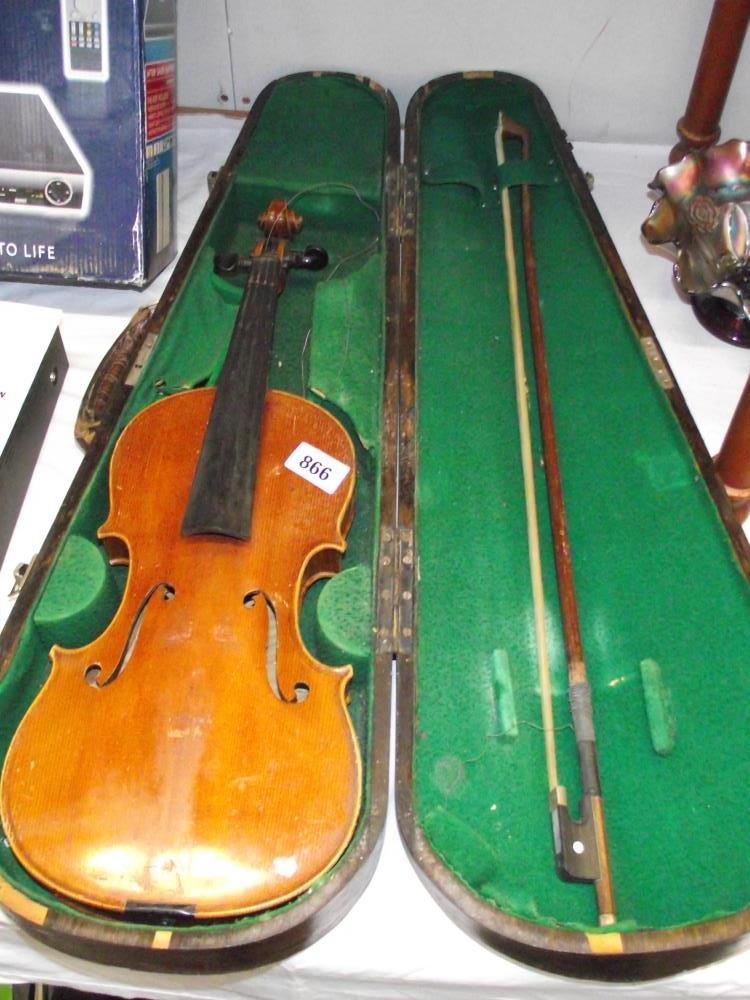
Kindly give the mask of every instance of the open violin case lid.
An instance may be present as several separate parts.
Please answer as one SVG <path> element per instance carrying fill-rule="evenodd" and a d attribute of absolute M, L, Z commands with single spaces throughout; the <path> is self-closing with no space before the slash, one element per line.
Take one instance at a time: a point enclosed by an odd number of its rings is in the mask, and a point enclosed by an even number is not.
<path fill-rule="evenodd" d="M 747 551 L 707 455 L 549 106 L 537 88 L 516 76 L 487 73 L 452 75 L 421 88 L 408 108 L 403 164 L 397 107 L 388 93 L 366 78 L 316 72 L 282 78 L 259 96 L 147 328 L 147 351 L 130 370 L 108 371 L 98 389 L 109 401 L 75 481 L 0 639 L 0 756 L 5 760 L 28 712 L 46 696 L 52 645 L 78 650 L 102 634 L 123 600 L 129 569 L 120 557 L 111 564 L 96 532 L 108 516 L 110 458 L 123 429 L 150 404 L 217 385 L 243 292 L 242 281 L 214 271 L 215 254 L 248 254 L 259 238 L 256 220 L 272 199 L 286 199 L 305 222 L 293 245 L 321 244 L 330 257 L 324 270 L 290 272 L 278 301 L 268 388 L 306 399 L 337 419 L 353 444 L 356 473 L 351 524 L 340 563 L 311 574 L 299 617 L 301 641 L 320 664 L 352 667 L 346 708 L 359 751 L 361 782 L 355 827 L 342 854 L 299 893 L 250 912 L 203 918 L 178 905 L 101 909 L 57 893 L 18 862 L 9 828 L 0 842 L 0 903 L 31 935 L 57 949 L 103 962 L 164 971 L 226 970 L 260 964 L 302 948 L 337 922 L 363 890 L 376 862 L 387 800 L 391 665 L 397 663 L 397 809 L 404 844 L 429 889 L 455 920 L 486 943 L 545 968 L 590 976 L 654 974 L 711 958 L 750 928 L 750 853 L 747 849 L 748 727 L 750 626 Z M 556 868 L 527 531 L 527 499 L 522 472 L 502 191 L 507 191 L 521 274 L 521 190 L 531 192 L 531 216 L 552 403 L 596 740 L 611 878 L 612 909 L 603 922 L 596 878 L 562 879 Z M 557 769 L 574 820 L 586 796 L 571 710 L 534 379 L 527 383 Z M 54 739 L 61 787 L 90 752 L 75 703 L 64 703 Z M 529 159 L 512 140 L 499 169 L 495 136 L 500 112 L 530 133 Z M 72 841 L 53 813 L 39 820 L 52 851 Z M 158 711 L 136 698 L 132 725 L 147 734 Z M 128 866 L 134 849 L 113 832 L 109 863 Z M 187 704 L 177 727 L 186 741 L 203 723 Z M 117 667 L 114 688 L 136 671 L 127 653 Z M 106 693 L 81 672 L 81 699 Z M 4 797 L 3 823 L 13 826 L 15 802 Z M 167 448 L 179 453 L 185 430 L 178 425 Z M 228 737 L 238 744 L 253 737 L 239 725 Z M 535 371 L 529 341 L 523 348 L 527 373 Z M 520 314 L 526 328 L 528 305 L 521 281 Z M 141 759 L 127 773 L 149 781 Z M 230 788 L 226 797 L 227 824 L 236 813 Z M 314 766 L 332 768 L 324 748 Z M 237 663 L 238 685 L 251 673 Z M 168 871 L 179 882 L 179 860 Z"/>

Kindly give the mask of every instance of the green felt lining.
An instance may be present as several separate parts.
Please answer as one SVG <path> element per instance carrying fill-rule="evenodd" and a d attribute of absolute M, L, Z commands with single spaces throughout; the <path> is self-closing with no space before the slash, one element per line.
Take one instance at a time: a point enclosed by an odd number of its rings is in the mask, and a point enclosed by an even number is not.
<path fill-rule="evenodd" d="M 374 574 L 379 512 L 380 393 L 383 376 L 383 203 L 387 105 L 383 95 L 354 77 L 306 75 L 285 78 L 273 88 L 227 192 L 162 328 L 155 347 L 119 421 L 118 433 L 137 412 L 162 396 L 216 381 L 229 340 L 242 289 L 213 274 L 213 256 L 219 251 L 247 253 L 261 236 L 254 221 L 272 198 L 287 197 L 306 222 L 294 245 L 322 244 L 331 256 L 329 268 L 319 274 L 293 271 L 280 298 L 269 385 L 309 397 L 310 345 L 314 344 L 317 370 L 325 373 L 326 385 L 340 377 L 338 345 L 331 341 L 331 357 L 324 359 L 315 343 L 320 331 L 313 319 L 315 297 L 325 286 L 333 300 L 341 293 L 358 321 L 338 327 L 349 340 L 352 356 L 343 365 L 366 359 L 368 371 L 347 397 L 336 389 L 321 403 L 345 424 L 355 443 L 357 468 L 356 513 L 342 561 L 344 582 L 323 599 L 326 584 L 314 584 L 304 601 L 300 625 L 304 643 L 324 663 L 335 648 L 338 662 L 354 661 L 355 677 L 350 687 L 350 709 L 365 764 L 369 760 L 374 657 L 370 577 Z M 16 653 L 0 682 L 0 755 L 4 756 L 14 730 L 47 676 L 49 644 L 83 645 L 101 632 L 116 609 L 126 570 L 106 565 L 95 532 L 108 513 L 108 462 L 117 432 L 81 499 L 43 593 L 25 624 Z M 32 880 L 17 864 L 4 838 L 0 843 L 0 875 L 33 900 L 63 913 L 82 914 Z M 225 925 L 203 922 L 174 932 L 209 933 Z M 365 765 L 362 821 L 367 817 L 370 775 Z M 336 634 L 336 606 L 346 610 L 349 625 Z M 268 918 L 262 912 L 234 922 L 239 927 Z M 91 922 L 116 927 L 118 920 L 89 914 Z M 367 449 L 361 444 L 354 427 L 364 421 Z M 181 446 L 178 427 L 173 446 Z M 295 908 L 297 899 L 280 909 Z M 61 722 L 74 728 L 75 719 Z M 336 310 L 332 300 L 327 318 Z"/>
<path fill-rule="evenodd" d="M 49 646 L 55 643 L 68 648 L 90 641 L 98 634 L 100 617 L 114 615 L 121 595 L 114 573 L 109 568 L 103 549 L 90 540 L 77 534 L 70 534 L 62 547 L 58 562 L 58 571 L 51 579 L 33 614 L 33 622 L 43 642 Z"/>
<path fill-rule="evenodd" d="M 619 929 L 671 928 L 734 913 L 750 903 L 750 853 L 747 848 L 750 591 L 668 399 L 654 379 L 575 193 L 566 181 L 532 187 L 535 243 L 552 394 L 583 636 L 592 691 Z M 531 129 L 534 163 L 565 176 L 530 88 L 518 79 L 453 79 L 433 89 L 421 109 L 418 257 L 416 544 L 419 558 L 414 755 L 414 817 L 436 854 L 474 894 L 506 913 L 550 927 L 595 929 L 597 920 L 593 887 L 559 880 L 553 860 L 528 563 L 501 211 L 498 203 L 494 135 L 499 109 Z M 526 353 L 542 542 L 559 772 L 575 814 L 579 796 L 578 768 L 570 716 L 529 347 Z M 512 690 L 517 736 L 509 739 L 497 714 Z M 516 247 L 520 247 L 518 191 L 512 191 Z M 518 144 L 510 141 L 505 155 L 518 161 Z"/>
<path fill-rule="evenodd" d="M 378 441 L 382 406 L 379 332 L 383 323 L 383 312 L 372 306 L 378 303 L 384 280 L 381 257 L 373 257 L 346 279 L 332 279 L 320 283 L 316 291 L 313 324 L 313 335 L 310 350 L 310 387 L 314 393 L 333 402 L 348 414 L 364 447 L 371 450 Z"/>

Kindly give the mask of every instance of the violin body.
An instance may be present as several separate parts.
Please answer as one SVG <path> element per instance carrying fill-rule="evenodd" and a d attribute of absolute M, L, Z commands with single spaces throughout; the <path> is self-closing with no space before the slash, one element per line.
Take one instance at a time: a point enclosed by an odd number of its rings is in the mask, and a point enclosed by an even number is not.
<path fill-rule="evenodd" d="M 18 860 L 39 882 L 82 904 L 113 911 L 179 913 L 217 919 L 268 908 L 296 896 L 335 863 L 351 838 L 360 807 L 361 762 L 344 695 L 352 667 L 326 667 L 311 657 L 302 644 L 297 620 L 304 591 L 316 578 L 335 572 L 351 517 L 355 474 L 353 445 L 343 427 L 326 411 L 296 396 L 270 390 L 265 398 L 254 501 L 252 538 L 245 540 L 208 534 L 185 536 L 180 529 L 215 391 L 200 389 L 169 397 L 146 408 L 129 423 L 114 450 L 110 470 L 110 513 L 99 532 L 114 562 L 128 562 L 128 578 L 120 609 L 100 637 L 78 650 L 51 649 L 51 673 L 14 735 L 4 766 L 0 805 L 5 833 Z M 331 495 L 283 465 L 301 440 L 310 443 L 352 470 Z"/>

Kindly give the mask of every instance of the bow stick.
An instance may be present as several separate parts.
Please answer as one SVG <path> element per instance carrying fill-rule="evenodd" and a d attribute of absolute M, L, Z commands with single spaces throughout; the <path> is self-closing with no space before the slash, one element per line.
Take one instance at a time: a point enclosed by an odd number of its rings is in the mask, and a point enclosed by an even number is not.
<path fill-rule="evenodd" d="M 570 817 L 565 787 L 559 783 L 558 776 L 549 657 L 544 614 L 544 592 L 527 391 L 510 198 L 507 186 L 501 188 L 501 197 L 517 402 L 527 520 L 527 528 L 544 741 L 556 864 L 563 879 L 594 882 L 600 926 L 612 925 L 616 920 L 614 898 L 599 773 L 590 687 L 588 682 L 579 619 L 551 401 L 534 255 L 529 184 L 521 184 L 521 215 L 525 281 L 552 537 L 568 673 L 568 692 L 579 763 L 582 791 L 579 822 Z M 499 114 L 495 142 L 498 166 L 505 164 L 504 137 L 521 140 L 523 160 L 529 160 L 529 131 Z"/>

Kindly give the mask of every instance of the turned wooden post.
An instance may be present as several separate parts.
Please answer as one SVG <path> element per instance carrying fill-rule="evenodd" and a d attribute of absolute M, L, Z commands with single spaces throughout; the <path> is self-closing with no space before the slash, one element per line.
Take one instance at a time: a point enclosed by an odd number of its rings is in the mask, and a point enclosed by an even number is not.
<path fill-rule="evenodd" d="M 750 0 L 715 0 L 684 116 L 678 121 L 677 130 L 680 140 L 673 148 L 669 158 L 673 164 L 691 150 L 704 148 L 716 142 L 720 134 L 719 124 L 750 20 Z M 715 461 L 716 470 L 740 522 L 750 513 L 750 379 L 748 379 Z"/>
<path fill-rule="evenodd" d="M 716 142 L 720 134 L 719 123 L 750 19 L 750 0 L 715 0 L 685 113 L 676 126 L 680 139 L 670 153 L 670 162 L 675 162 L 692 149 L 703 148 Z"/>
<path fill-rule="evenodd" d="M 735 515 L 740 522 L 744 521 L 750 511 L 750 379 L 748 379 L 730 423 L 720 450 L 715 460 L 716 470 L 733 506 Z"/>

